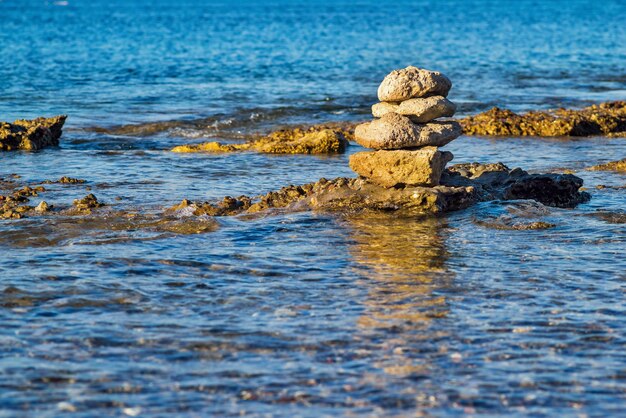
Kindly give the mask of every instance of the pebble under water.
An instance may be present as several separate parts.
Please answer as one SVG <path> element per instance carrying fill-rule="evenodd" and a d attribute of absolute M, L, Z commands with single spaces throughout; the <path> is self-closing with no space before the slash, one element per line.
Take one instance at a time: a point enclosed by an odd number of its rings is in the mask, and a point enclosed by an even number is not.
<path fill-rule="evenodd" d="M 546 1 L 537 4 L 486 1 L 402 2 L 386 5 L 371 2 L 243 2 L 236 6 L 187 0 L 59 2 L 0 0 L 1 120 L 61 113 L 70 114 L 60 146 L 33 153 L 0 153 L 0 177 L 33 184 L 67 175 L 87 180 L 85 184 L 49 184 L 41 198 L 59 207 L 91 192 L 108 205 L 89 217 L 46 216 L 0 221 L 0 416 L 341 416 L 619 416 L 626 407 L 626 257 L 626 174 L 583 170 L 587 166 L 626 157 L 626 138 L 563 139 L 462 137 L 445 147 L 456 155 L 453 163 L 498 161 L 533 172 L 573 171 L 584 180 L 592 200 L 574 209 L 549 208 L 530 201 L 488 202 L 443 216 L 407 219 L 384 213 L 376 216 L 277 212 L 226 218 L 199 218 L 192 223 L 158 223 L 158 215 L 183 199 L 208 200 L 243 194 L 254 195 L 324 177 L 352 176 L 347 157 L 362 148 L 352 144 L 346 154 L 329 156 L 239 154 L 215 155 L 169 153 L 170 146 L 208 138 L 231 141 L 286 124 L 367 119 L 378 83 L 389 70 L 411 64 L 443 70 L 455 84 L 449 98 L 460 104 L 461 114 L 477 112 L 495 104 L 519 110 L 582 104 L 625 97 L 623 4 Z M 110 127 L 166 121 L 129 136 L 109 132 Z"/>

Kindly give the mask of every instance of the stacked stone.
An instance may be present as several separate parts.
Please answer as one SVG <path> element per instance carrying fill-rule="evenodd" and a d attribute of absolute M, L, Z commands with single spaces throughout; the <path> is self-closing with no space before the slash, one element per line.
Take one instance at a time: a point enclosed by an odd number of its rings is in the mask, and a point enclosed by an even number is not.
<path fill-rule="evenodd" d="M 452 153 L 437 149 L 447 144 L 461 135 L 462 129 L 458 122 L 435 119 L 454 116 L 456 106 L 446 98 L 453 83 L 441 73 L 410 66 L 404 69 L 396 70 L 385 77 L 378 89 L 378 97 L 381 102 L 372 106 L 373 116 L 378 119 L 357 126 L 355 132 L 355 141 L 364 147 L 376 150 L 352 154 L 349 165 L 353 171 L 375 184 L 388 188 L 399 186 L 425 186 L 430 187 L 438 185 L 446 164 L 453 159 Z"/>

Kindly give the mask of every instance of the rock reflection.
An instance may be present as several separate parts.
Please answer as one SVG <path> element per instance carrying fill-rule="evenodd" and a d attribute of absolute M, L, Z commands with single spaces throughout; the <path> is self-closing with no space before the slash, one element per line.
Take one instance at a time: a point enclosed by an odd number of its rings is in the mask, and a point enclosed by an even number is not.
<path fill-rule="evenodd" d="M 350 217 L 346 221 L 352 231 L 353 245 L 351 251 L 354 260 L 366 270 L 365 277 L 357 283 L 360 287 L 368 289 L 368 295 L 364 302 L 365 312 L 358 320 L 359 338 L 365 342 L 374 343 L 372 357 L 376 359 L 376 366 L 388 374 L 400 376 L 428 373 L 430 357 L 446 350 L 439 343 L 445 336 L 440 327 L 434 327 L 435 321 L 445 319 L 448 313 L 446 297 L 439 291 L 450 287 L 453 275 L 444 268 L 447 255 L 445 244 L 445 219 L 429 217 L 420 219 L 398 218 L 392 215 Z"/>

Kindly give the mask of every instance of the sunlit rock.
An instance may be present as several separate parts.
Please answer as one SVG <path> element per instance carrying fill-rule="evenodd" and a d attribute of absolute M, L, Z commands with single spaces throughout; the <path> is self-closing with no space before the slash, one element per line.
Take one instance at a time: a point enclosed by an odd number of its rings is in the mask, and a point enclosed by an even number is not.
<path fill-rule="evenodd" d="M 374 117 L 381 117 L 390 112 L 394 112 L 407 117 L 413 122 L 418 123 L 426 123 L 438 118 L 447 117 L 452 117 L 456 110 L 456 105 L 446 98 L 442 96 L 433 96 L 431 97 L 410 99 L 399 103 L 381 102 L 372 106 L 372 113 Z"/>
<path fill-rule="evenodd" d="M 0 151 L 23 150 L 27 150 L 32 151 L 41 149 L 48 146 L 55 146 L 59 145 L 59 139 L 62 133 L 62 129 L 67 117 L 63 115 L 49 118 L 39 118 L 31 120 L 17 120 L 12 123 L 4 122 L 0 122 Z"/>
<path fill-rule="evenodd" d="M 384 78 L 378 89 L 378 97 L 380 101 L 402 101 L 417 97 L 437 96 L 437 95 L 446 97 L 452 85 L 450 80 L 440 72 L 421 69 L 413 66 L 409 66 L 405 68 L 393 71 Z"/>
<path fill-rule="evenodd" d="M 450 152 L 440 151 L 434 147 L 426 147 L 416 150 L 382 150 L 371 152 L 360 152 L 352 155 L 349 162 L 350 168 L 358 174 L 383 187 L 392 187 L 398 185 L 429 186 L 435 186 L 439 184 L 442 172 L 447 162 L 451 161 L 453 157 Z"/>
<path fill-rule="evenodd" d="M 384 115 L 380 118 L 357 126 L 355 130 L 355 141 L 364 147 L 374 149 L 392 149 L 415 148 L 427 146 L 444 146 L 462 134 L 461 126 L 456 122 L 443 122 L 435 121 L 425 124 L 415 124 L 407 117 L 392 112 Z"/>

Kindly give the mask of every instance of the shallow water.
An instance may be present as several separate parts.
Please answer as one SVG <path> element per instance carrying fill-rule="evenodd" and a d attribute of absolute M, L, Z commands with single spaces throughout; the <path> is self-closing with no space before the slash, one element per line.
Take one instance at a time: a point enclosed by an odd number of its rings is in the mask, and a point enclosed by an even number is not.
<path fill-rule="evenodd" d="M 71 1 L 67 4 L 1 1 L 0 112 L 3 120 L 57 113 L 71 114 L 61 146 L 36 153 L 13 152 L 0 154 L 0 178 L 16 172 L 29 185 L 66 175 L 86 179 L 85 185 L 50 184 L 39 199 L 61 206 L 90 192 L 108 204 L 98 217 L 42 217 L 0 222 L 0 416 L 212 415 L 291 416 L 460 416 L 470 414 L 557 416 L 618 416 L 626 407 L 626 337 L 624 299 L 626 232 L 624 209 L 626 175 L 582 170 L 585 166 L 625 157 L 626 139 L 495 139 L 462 137 L 448 146 L 458 162 L 501 162 L 536 172 L 576 170 L 593 199 L 575 209 L 548 208 L 532 202 L 490 202 L 445 216 L 421 219 L 292 213 L 198 220 L 191 225 L 156 217 L 181 199 L 212 200 L 227 195 L 256 195 L 284 186 L 351 174 L 346 162 L 357 146 L 340 156 L 200 155 L 167 153 L 172 144 L 212 137 L 228 140 L 288 123 L 365 119 L 378 83 L 388 70 L 411 63 L 443 70 L 456 82 L 450 97 L 468 114 L 496 104 L 519 110 L 624 98 L 625 29 L 620 19 L 626 12 L 621 2 L 449 2 L 341 3 L 327 1 L 223 4 L 183 1 L 173 2 Z M 154 121 L 176 121 L 140 135 L 115 134 L 105 128 Z M 512 230 L 510 225 L 553 224 L 549 229 Z"/>

